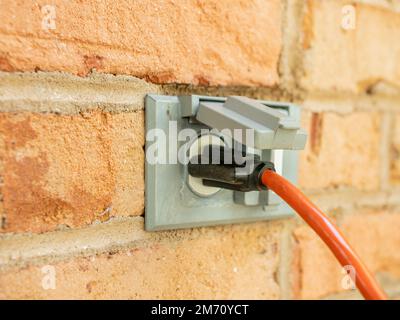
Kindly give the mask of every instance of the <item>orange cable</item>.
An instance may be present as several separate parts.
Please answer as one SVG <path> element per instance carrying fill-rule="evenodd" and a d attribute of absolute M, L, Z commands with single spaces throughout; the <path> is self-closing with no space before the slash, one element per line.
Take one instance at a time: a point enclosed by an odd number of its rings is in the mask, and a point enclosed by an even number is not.
<path fill-rule="evenodd" d="M 319 236 L 327 245 L 336 257 L 342 266 L 352 266 L 355 271 L 355 284 L 366 300 L 387 300 L 386 295 L 377 282 L 337 228 L 320 209 L 317 208 L 303 193 L 287 180 L 271 170 L 266 170 L 262 173 L 261 180 L 262 184 L 277 194 L 294 209 Z"/>

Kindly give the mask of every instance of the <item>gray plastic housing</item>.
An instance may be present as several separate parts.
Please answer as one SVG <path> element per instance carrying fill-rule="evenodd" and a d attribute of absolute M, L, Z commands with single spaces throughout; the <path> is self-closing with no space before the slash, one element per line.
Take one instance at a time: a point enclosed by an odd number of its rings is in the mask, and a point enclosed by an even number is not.
<path fill-rule="evenodd" d="M 209 197 L 203 197 L 195 194 L 188 186 L 188 179 L 187 166 L 181 163 L 171 164 L 151 164 L 146 160 L 145 171 L 145 227 L 147 231 L 165 230 L 266 220 L 289 217 L 293 214 L 292 210 L 271 191 L 241 193 L 223 189 Z M 212 110 L 207 109 L 211 104 L 216 108 L 228 108 L 225 104 L 230 98 L 199 96 L 176 96 L 148 95 L 145 100 L 146 134 L 146 152 L 154 142 L 147 139 L 147 133 L 153 129 L 160 129 L 168 134 L 170 120 L 176 121 L 178 130 L 190 128 L 197 134 L 203 129 L 208 129 L 212 126 L 218 127 L 218 123 L 212 124 Z M 294 149 L 300 148 L 305 142 L 306 135 L 298 126 L 300 119 L 300 109 L 293 104 L 267 101 L 257 101 L 257 107 L 272 109 L 281 113 L 270 112 L 266 117 L 279 130 L 296 130 L 295 137 L 290 143 L 283 141 L 288 148 L 284 150 L 273 150 L 279 143 L 283 143 L 279 137 L 272 138 L 268 145 L 261 144 L 272 148 L 259 150 L 263 160 L 274 161 L 274 157 L 280 153 L 280 173 L 295 184 L 297 179 L 298 153 Z M 166 137 L 166 148 L 170 151 L 170 143 L 176 143 L 180 147 L 182 142 L 172 141 Z M 235 121 L 226 120 L 226 125 L 235 129 Z M 230 111 L 240 114 L 232 104 Z M 204 107 L 203 115 L 197 116 Z M 262 128 L 261 135 L 268 131 Z M 251 121 L 243 122 L 249 126 Z"/>
<path fill-rule="evenodd" d="M 198 121 L 212 128 L 233 130 L 236 129 L 241 129 L 242 137 L 235 137 L 238 142 L 245 144 L 249 147 L 261 150 L 270 149 L 300 150 L 304 149 L 307 136 L 305 132 L 300 127 L 299 119 L 287 115 L 275 108 L 275 109 L 256 100 L 245 97 L 231 96 L 224 103 L 216 102 L 200 102 L 196 117 Z M 245 132 L 250 129 L 254 130 L 254 145 L 250 145 L 246 144 Z"/>

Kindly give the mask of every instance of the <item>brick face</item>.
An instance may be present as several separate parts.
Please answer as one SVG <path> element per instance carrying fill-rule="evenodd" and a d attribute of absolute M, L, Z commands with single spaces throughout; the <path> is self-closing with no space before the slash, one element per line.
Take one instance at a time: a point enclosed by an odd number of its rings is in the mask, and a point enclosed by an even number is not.
<path fill-rule="evenodd" d="M 304 27 L 303 46 L 305 50 L 304 73 L 302 84 L 307 90 L 324 90 L 357 92 L 372 91 L 378 86 L 400 87 L 400 35 L 400 13 L 384 9 L 380 7 L 357 3 L 355 6 L 356 22 L 354 30 L 346 30 L 341 27 L 342 21 L 346 19 L 342 11 L 343 7 L 350 2 L 345 0 L 324 1 L 314 0 L 308 0 L 306 12 L 304 19 Z"/>
<path fill-rule="evenodd" d="M 346 187 L 352 187 L 362 190 L 375 190 L 379 188 L 380 166 L 380 156 L 379 152 L 380 142 L 380 115 L 376 113 L 358 112 L 346 115 L 341 115 L 327 112 L 317 113 L 304 112 L 303 117 L 303 126 L 309 133 L 309 138 L 306 150 L 301 152 L 301 157 L 299 183 L 302 188 L 311 189 L 316 189 Z"/>
<path fill-rule="evenodd" d="M 317 299 L 341 291 L 340 283 L 341 275 L 341 268 L 331 252 L 327 249 L 325 245 L 308 226 L 303 226 L 297 228 L 294 232 L 295 243 L 294 248 L 294 261 L 292 270 L 294 299 Z"/>
<path fill-rule="evenodd" d="M 0 299 L 49 299 L 53 298 L 98 299 L 183 299 L 230 299 L 279 298 L 280 290 L 275 278 L 279 258 L 281 225 L 277 223 L 268 224 L 264 223 L 221 228 L 209 228 L 204 230 L 197 236 L 188 236 L 186 232 L 181 232 L 179 237 L 168 236 L 161 242 L 151 242 L 150 244 L 114 254 L 106 254 L 85 258 L 73 259 L 53 265 L 56 277 L 56 289 L 43 290 L 42 281 L 47 269 L 42 269 L 44 265 L 28 267 L 20 270 L 11 270 L 0 273 Z"/>
<path fill-rule="evenodd" d="M 398 115 L 394 117 L 394 130 L 392 136 L 393 138 L 391 148 L 391 176 L 392 182 L 398 185 L 400 184 L 400 115 Z"/>
<path fill-rule="evenodd" d="M 52 230 L 62 225 L 73 227 L 81 226 L 97 220 L 103 221 L 115 215 L 140 215 L 143 210 L 144 177 L 143 172 L 144 154 L 143 150 L 144 138 L 144 127 L 143 110 L 135 113 L 110 114 L 95 112 L 69 116 L 65 115 L 22 113 L 4 113 L 0 115 L 0 143 L 2 185 L 1 186 L 3 219 L 2 232 L 42 232 Z"/>
<path fill-rule="evenodd" d="M 94 68 L 98 71 L 111 73 L 128 74 L 143 77 L 157 83 L 173 83 L 257 85 L 270 86 L 275 85 L 278 80 L 277 68 L 281 45 L 281 2 L 277 0 L 227 1 L 179 1 L 179 5 L 173 1 L 129 1 L 125 0 L 113 1 L 93 1 L 79 2 L 58 0 L 50 2 L 56 9 L 55 29 L 42 29 L 42 20 L 47 21 L 42 11 L 48 1 L 23 1 L 1 0 L 0 5 L 0 69 L 6 71 L 30 71 L 34 70 L 63 71 L 84 75 Z"/>
<path fill-rule="evenodd" d="M 360 213 L 344 217 L 338 224 L 351 245 L 372 272 L 390 273 L 395 278 L 400 278 L 400 255 L 398 249 L 400 245 L 400 236 L 398 231 L 400 227 L 400 215 L 387 213 L 383 211 L 377 212 L 364 212 L 358 211 Z M 295 230 L 294 235 L 296 242 L 295 250 L 298 257 L 293 265 L 293 272 L 298 274 L 298 283 L 294 283 L 295 289 L 297 286 L 298 298 L 307 299 L 318 299 L 342 291 L 341 282 L 344 276 L 341 267 L 332 254 L 323 243 L 308 226 L 301 226 Z"/>

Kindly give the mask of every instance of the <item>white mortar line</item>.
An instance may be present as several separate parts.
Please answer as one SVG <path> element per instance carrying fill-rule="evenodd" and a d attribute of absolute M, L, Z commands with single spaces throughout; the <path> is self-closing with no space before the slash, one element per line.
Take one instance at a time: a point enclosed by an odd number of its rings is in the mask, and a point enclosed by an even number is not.
<path fill-rule="evenodd" d="M 61 258 L 67 258 L 75 256 L 83 256 L 120 249 L 131 246 L 156 235 L 144 231 L 142 217 L 132 217 L 130 218 L 116 218 L 105 223 L 97 224 L 85 228 L 71 229 L 51 232 L 40 234 L 9 234 L 0 236 L 0 269 L 10 266 L 18 265 L 19 266 L 27 262 L 32 263 L 49 260 L 57 260 Z"/>
<path fill-rule="evenodd" d="M 390 180 L 390 174 L 391 156 L 390 152 L 392 143 L 392 123 L 393 123 L 391 114 L 386 112 L 382 116 L 381 126 L 380 153 L 380 172 L 381 174 L 380 179 L 381 189 L 385 191 L 391 191 Z"/>
<path fill-rule="evenodd" d="M 103 109 L 113 111 L 134 111 L 144 108 L 144 98 L 147 93 L 160 93 L 160 88 L 143 80 L 128 76 L 117 76 L 96 73 L 84 78 L 64 73 L 55 72 L 21 73 L 12 73 L 0 72 L 0 111 L 22 111 L 45 112 L 74 113 L 90 109 Z"/>

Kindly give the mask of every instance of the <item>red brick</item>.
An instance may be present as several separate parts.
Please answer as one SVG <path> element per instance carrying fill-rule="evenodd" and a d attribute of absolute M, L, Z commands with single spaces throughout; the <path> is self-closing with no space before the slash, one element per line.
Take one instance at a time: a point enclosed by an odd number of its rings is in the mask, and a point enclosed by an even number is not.
<path fill-rule="evenodd" d="M 394 184 L 400 184 L 400 115 L 397 115 L 394 119 L 394 130 L 391 136 L 392 136 L 391 155 L 391 179 Z"/>
<path fill-rule="evenodd" d="M 369 212 L 359 213 L 345 217 L 339 224 L 340 229 L 341 229 L 351 245 L 372 272 L 377 273 L 387 273 L 396 278 L 400 278 L 400 255 L 398 249 L 400 245 L 400 235 L 398 231 L 400 227 L 400 215 L 383 212 Z M 344 274 L 340 265 L 325 245 L 308 226 L 302 226 L 295 229 L 294 236 L 296 240 L 296 252 L 297 259 L 293 265 L 293 272 L 298 274 L 298 283 L 294 283 L 294 288 L 298 293 L 297 298 L 308 299 L 316 299 L 331 295 L 344 290 L 341 284 Z"/>
<path fill-rule="evenodd" d="M 56 7 L 56 30 L 42 30 L 42 21 L 44 17 L 41 10 L 49 1 L 24 1 L 2 0 L 0 4 L 0 69 L 7 71 L 19 70 L 24 71 L 40 70 L 53 71 L 64 71 L 82 75 L 86 74 L 93 68 L 101 72 L 132 75 L 145 78 L 158 83 L 174 83 L 249 85 L 274 86 L 278 80 L 278 63 L 281 47 L 281 2 L 277 0 L 230 1 L 226 0 L 200 1 L 152 1 L 92 1 L 78 2 L 57 0 L 50 3 Z"/>
<path fill-rule="evenodd" d="M 78 115 L 66 115 L 23 113 L 4 113 L 0 115 L 0 147 L 2 184 L 1 186 L 3 226 L 1 232 L 42 232 L 52 230 L 62 225 L 73 227 L 85 225 L 97 220 L 103 221 L 113 216 L 141 215 L 144 205 L 144 154 L 143 150 L 144 138 L 144 127 L 143 110 L 135 113 L 110 114 L 98 112 L 91 112 Z"/>
<path fill-rule="evenodd" d="M 308 0 L 304 23 L 303 47 L 305 51 L 303 86 L 310 91 L 321 90 L 336 91 L 334 90 L 357 92 L 373 91 L 376 86 L 386 86 L 400 88 L 400 41 L 400 13 L 393 10 L 384 9 L 380 6 L 367 5 L 358 3 L 354 5 L 356 12 L 356 22 L 355 29 L 347 30 L 342 28 L 343 13 L 341 8 L 352 3 L 346 0 L 334 0 L 330 1 Z"/>
<path fill-rule="evenodd" d="M 247 225 L 202 229 L 200 233 L 195 230 L 191 236 L 187 231 L 165 235 L 164 240 L 151 242 L 133 249 L 112 254 L 104 254 L 87 258 L 78 258 L 52 264 L 56 272 L 56 289 L 44 290 L 42 286 L 43 274 L 42 265 L 0 272 L 0 299 L 164 299 L 275 299 L 279 297 L 280 290 L 275 278 L 279 259 L 281 225 L 276 223 L 260 223 Z"/>
<path fill-rule="evenodd" d="M 315 189 L 346 187 L 352 187 L 362 190 L 375 190 L 379 187 L 380 157 L 379 151 L 380 143 L 380 114 L 373 112 L 356 112 L 351 114 L 343 115 L 332 113 L 313 113 L 305 112 L 303 116 L 303 125 L 309 134 L 306 150 L 301 152 L 300 174 L 299 181 L 302 188 Z"/>

